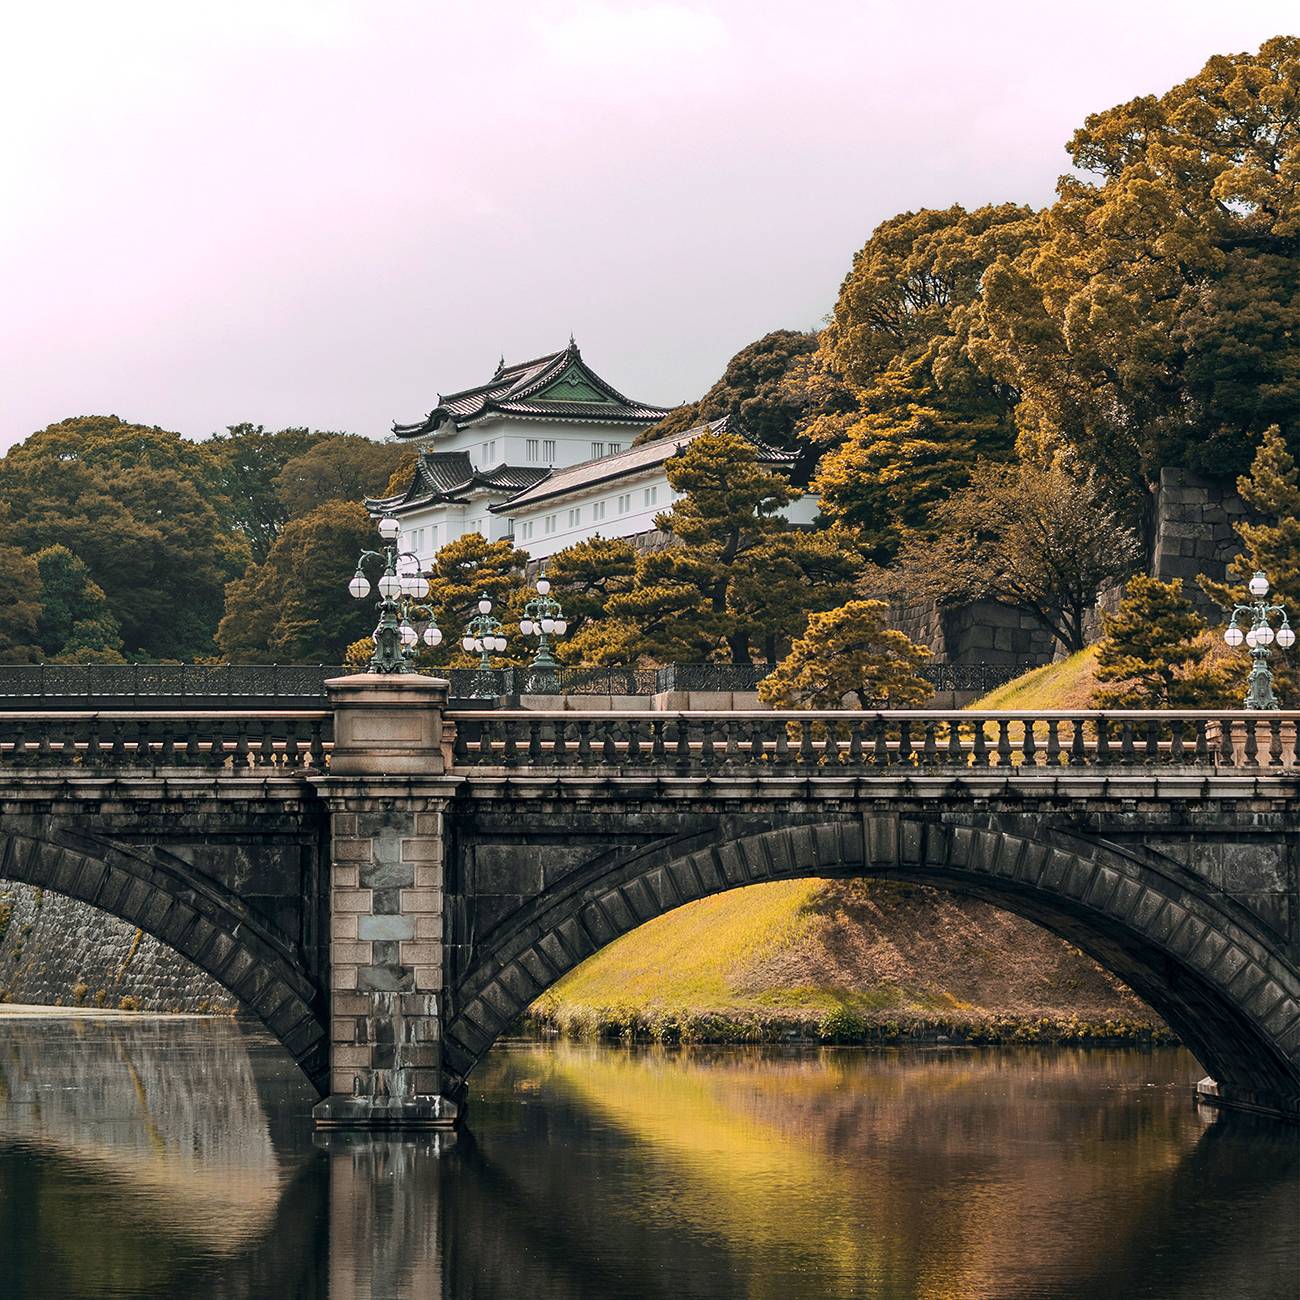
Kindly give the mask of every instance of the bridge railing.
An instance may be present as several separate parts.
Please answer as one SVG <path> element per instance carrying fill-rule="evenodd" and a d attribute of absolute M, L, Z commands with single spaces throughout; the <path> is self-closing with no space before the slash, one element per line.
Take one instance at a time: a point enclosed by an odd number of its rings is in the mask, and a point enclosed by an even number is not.
<path fill-rule="evenodd" d="M 326 766 L 332 740 L 333 714 L 324 710 L 249 710 L 236 713 L 225 711 L 41 711 L 0 713 L 0 767 L 108 769 L 117 768 L 183 768 L 257 772 L 321 770 Z"/>
<path fill-rule="evenodd" d="M 690 773 L 718 770 L 765 772 L 835 769 L 846 773 L 889 769 L 949 770 L 1174 767 L 1298 771 L 1296 736 L 1300 712 L 1168 711 L 935 712 L 763 711 L 655 713 L 651 712 L 454 711 L 453 761 L 457 769 L 611 769 Z"/>

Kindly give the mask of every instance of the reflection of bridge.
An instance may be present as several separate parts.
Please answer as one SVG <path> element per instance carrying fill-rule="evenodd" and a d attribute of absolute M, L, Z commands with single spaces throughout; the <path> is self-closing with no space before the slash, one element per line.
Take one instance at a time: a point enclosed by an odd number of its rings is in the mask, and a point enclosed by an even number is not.
<path fill-rule="evenodd" d="M 596 949 L 650 918 L 709 893 L 770 879 L 871 873 L 913 879 L 982 898 L 1037 921 L 1090 953 L 1150 1003 L 1198 1054 L 1226 1102 L 1300 1114 L 1300 769 L 1295 714 L 666 713 L 446 711 L 445 684 L 426 678 L 354 677 L 335 684 L 334 711 L 0 715 L 0 873 L 81 898 L 145 928 L 210 972 L 264 1020 L 325 1094 L 320 1123 L 453 1124 L 469 1070 L 534 997 Z"/>

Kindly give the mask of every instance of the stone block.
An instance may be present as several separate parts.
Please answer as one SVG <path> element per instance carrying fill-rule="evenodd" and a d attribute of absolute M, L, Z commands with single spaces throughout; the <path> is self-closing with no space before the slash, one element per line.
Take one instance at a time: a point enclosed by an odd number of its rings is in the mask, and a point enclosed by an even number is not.
<path fill-rule="evenodd" d="M 359 938 L 370 940 L 402 940 L 414 938 L 416 933 L 415 917 L 399 914 L 389 915 L 369 915 L 358 918 L 357 933 Z"/>
<path fill-rule="evenodd" d="M 333 993 L 348 992 L 355 992 L 358 988 L 358 968 L 353 965 L 346 965 L 332 964 L 330 974 L 330 986 Z"/>
<path fill-rule="evenodd" d="M 412 991 L 415 987 L 412 969 L 397 966 L 362 966 L 357 969 L 357 989 L 379 992 L 393 992 Z"/>
<path fill-rule="evenodd" d="M 353 992 L 338 994 L 333 999 L 333 1013 L 337 1016 L 364 1016 L 369 1014 L 373 1008 L 372 1001 L 369 996 Z"/>
<path fill-rule="evenodd" d="M 344 863 L 359 863 L 371 861 L 373 856 L 373 841 L 369 838 L 335 839 L 332 846 L 332 857 L 335 862 Z"/>
<path fill-rule="evenodd" d="M 366 913 L 371 911 L 373 900 L 372 891 L 368 889 L 343 889 L 333 891 L 331 902 L 332 909 L 335 914 L 348 912 L 357 913 Z"/>
<path fill-rule="evenodd" d="M 424 913 L 415 916 L 414 938 L 422 940 L 442 940 L 444 936 L 444 916 L 439 913 L 430 914 Z"/>
<path fill-rule="evenodd" d="M 336 914 L 331 919 L 331 939 L 354 940 L 358 938 L 358 926 L 359 918 L 357 914 Z"/>
<path fill-rule="evenodd" d="M 441 863 L 443 856 L 443 845 L 440 838 L 432 837 L 423 837 L 419 838 L 405 838 L 401 840 L 401 861 L 407 863 Z"/>
<path fill-rule="evenodd" d="M 435 942 L 419 941 L 413 940 L 401 943 L 401 960 L 403 964 L 414 965 L 429 965 L 441 960 L 441 946 Z"/>
<path fill-rule="evenodd" d="M 408 862 L 390 861 L 373 861 L 360 869 L 360 884 L 365 887 L 375 889 L 411 886 L 414 882 L 414 870 Z"/>
<path fill-rule="evenodd" d="M 346 941 L 334 941 L 331 946 L 331 960 L 335 965 L 352 964 L 365 964 L 371 962 L 372 952 L 370 942 Z"/>
<path fill-rule="evenodd" d="M 371 1065 L 371 1045 L 357 1045 L 335 1044 L 331 1051 L 331 1063 L 334 1068 L 349 1069 L 361 1068 L 368 1069 Z M 351 1080 L 347 1091 L 351 1091 Z"/>
<path fill-rule="evenodd" d="M 443 896 L 439 890 L 402 889 L 401 894 L 401 909 L 404 913 L 427 912 L 441 912 Z"/>
<path fill-rule="evenodd" d="M 399 962 L 399 942 L 395 940 L 373 941 L 372 962 L 376 965 L 385 965 L 394 966 Z"/>
<path fill-rule="evenodd" d="M 442 889 L 444 884 L 444 871 L 441 862 L 437 864 L 416 864 L 414 868 L 414 876 L 413 883 L 416 888 L 427 889 Z"/>
<path fill-rule="evenodd" d="M 420 966 L 415 968 L 414 977 L 414 988 L 421 992 L 432 992 L 440 990 L 443 986 L 442 971 L 441 966 Z"/>
<path fill-rule="evenodd" d="M 377 889 L 373 891 L 372 911 L 377 914 L 394 914 L 402 911 L 401 896 L 401 888 L 396 886 Z"/>
<path fill-rule="evenodd" d="M 336 865 L 332 868 L 331 877 L 331 883 L 334 888 L 357 888 L 359 883 L 359 873 L 356 865 Z"/>
<path fill-rule="evenodd" d="M 337 813 L 332 816 L 331 823 L 332 834 L 337 837 L 344 837 L 355 836 L 357 832 L 357 816 L 353 813 Z"/>
<path fill-rule="evenodd" d="M 415 826 L 416 834 L 422 836 L 441 836 L 442 830 L 442 814 L 438 812 L 421 812 L 415 814 Z"/>

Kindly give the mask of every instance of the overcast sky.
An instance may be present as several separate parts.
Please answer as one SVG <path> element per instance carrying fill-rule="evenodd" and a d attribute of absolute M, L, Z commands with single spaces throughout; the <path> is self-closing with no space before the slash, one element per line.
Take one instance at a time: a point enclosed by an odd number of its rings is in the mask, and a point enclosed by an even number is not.
<path fill-rule="evenodd" d="M 667 405 L 698 396 L 737 348 L 774 327 L 815 327 L 830 308 L 852 255 L 879 220 L 907 208 L 1013 200 L 1044 204 L 1066 162 L 1063 145 L 1086 114 L 1192 76 L 1210 53 L 1239 51 L 1296 25 L 1295 0 L 1092 0 L 1087 4 L 899 0 L 686 2 L 391 0 L 41 0 L 0 7 L 0 446 L 67 416 L 103 412 L 200 436 L 238 421 L 385 433 L 393 420 L 414 421 L 444 392 L 488 379 L 501 352 L 517 360 L 562 347 L 572 329 L 589 362 L 631 397 Z"/>

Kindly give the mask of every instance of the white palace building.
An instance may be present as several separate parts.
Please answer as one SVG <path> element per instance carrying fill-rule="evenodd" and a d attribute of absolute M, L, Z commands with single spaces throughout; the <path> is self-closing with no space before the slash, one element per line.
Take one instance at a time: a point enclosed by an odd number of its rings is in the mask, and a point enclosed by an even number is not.
<path fill-rule="evenodd" d="M 416 444 L 419 454 L 410 485 L 403 494 L 365 501 L 371 513 L 394 515 L 401 525 L 400 546 L 428 563 L 441 547 L 467 533 L 478 532 L 489 540 L 509 538 L 535 561 L 590 537 L 633 538 L 654 531 L 656 515 L 669 508 L 678 495 L 667 481 L 666 462 L 700 434 L 729 427 L 726 418 L 634 447 L 634 437 L 669 414 L 668 409 L 629 400 L 591 370 L 571 338 L 567 349 L 518 364 L 501 364 L 488 383 L 443 396 L 424 420 L 392 429 L 398 438 Z M 794 523 L 810 523 L 817 513 L 816 497 L 806 496 L 784 510 Z M 795 457 L 760 444 L 761 459 L 776 466 L 790 463 Z"/>

